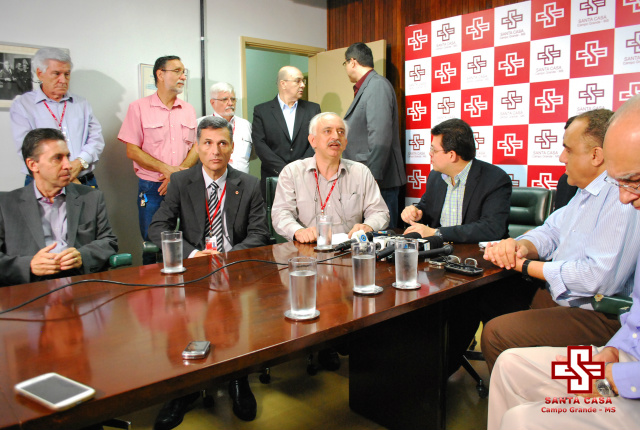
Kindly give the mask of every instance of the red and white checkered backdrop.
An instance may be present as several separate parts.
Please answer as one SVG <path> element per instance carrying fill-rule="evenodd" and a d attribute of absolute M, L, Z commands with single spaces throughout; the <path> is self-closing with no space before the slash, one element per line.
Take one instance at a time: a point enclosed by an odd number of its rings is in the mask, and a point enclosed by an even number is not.
<path fill-rule="evenodd" d="M 430 171 L 430 128 L 448 118 L 461 118 L 473 127 L 478 158 L 502 167 L 512 178 L 514 186 L 533 186 L 553 188 L 566 169 L 559 159 L 562 148 L 564 124 L 568 117 L 597 108 L 616 109 L 633 95 L 640 94 L 640 0 L 535 0 L 412 26 L 405 28 L 405 60 L 407 204 L 420 198 L 425 191 L 426 179 Z"/>

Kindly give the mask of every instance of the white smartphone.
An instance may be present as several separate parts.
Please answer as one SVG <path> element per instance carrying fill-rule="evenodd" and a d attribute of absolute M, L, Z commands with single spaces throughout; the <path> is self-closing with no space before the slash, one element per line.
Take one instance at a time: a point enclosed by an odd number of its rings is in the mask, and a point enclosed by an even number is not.
<path fill-rule="evenodd" d="M 56 373 L 52 372 L 38 376 L 15 385 L 15 391 L 53 410 L 64 410 L 76 405 L 91 398 L 95 395 L 95 390 L 88 386 L 79 383 Z"/>
<path fill-rule="evenodd" d="M 183 359 L 200 359 L 205 358 L 208 353 L 210 349 L 210 341 L 191 341 L 187 346 L 182 353 Z"/>

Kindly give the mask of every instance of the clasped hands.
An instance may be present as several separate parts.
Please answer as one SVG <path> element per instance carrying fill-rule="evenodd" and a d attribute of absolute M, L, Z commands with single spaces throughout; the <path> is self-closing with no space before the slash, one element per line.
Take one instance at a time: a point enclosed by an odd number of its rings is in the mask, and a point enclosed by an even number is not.
<path fill-rule="evenodd" d="M 317 229 L 314 225 L 313 227 L 298 229 L 294 234 L 294 240 L 295 240 L 301 243 L 312 243 L 316 242 L 318 237 Z M 348 234 L 348 238 L 351 238 L 356 231 L 363 230 L 365 233 L 373 231 L 371 227 L 365 224 L 355 224 Z"/>
<path fill-rule="evenodd" d="M 55 253 L 49 252 L 54 249 L 57 243 L 53 243 L 38 251 L 32 259 L 30 265 L 31 271 L 34 275 L 39 276 L 53 275 L 71 269 L 82 267 L 82 254 L 75 248 L 68 248 L 59 253 Z"/>
<path fill-rule="evenodd" d="M 529 253 L 527 246 L 511 238 L 487 244 L 483 258 L 486 260 L 490 261 L 497 266 L 508 270 L 513 269 L 520 271 L 522 270 L 522 264 Z"/>

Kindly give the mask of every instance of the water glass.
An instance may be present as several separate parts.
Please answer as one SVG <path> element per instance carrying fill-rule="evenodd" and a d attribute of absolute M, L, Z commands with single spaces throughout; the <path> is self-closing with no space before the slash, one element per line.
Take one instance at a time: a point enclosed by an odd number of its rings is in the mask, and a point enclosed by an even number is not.
<path fill-rule="evenodd" d="M 316 224 L 318 236 L 317 239 L 317 250 L 327 250 L 332 249 L 332 229 L 333 217 L 330 215 L 321 214 L 316 216 Z"/>
<path fill-rule="evenodd" d="M 392 285 L 396 288 L 401 289 L 417 289 L 421 287 L 417 280 L 418 252 L 418 243 L 416 239 L 404 238 L 397 238 L 395 241 L 395 262 L 396 282 Z"/>
<path fill-rule="evenodd" d="M 166 231 L 161 233 L 161 243 L 164 266 L 163 273 L 179 273 L 184 271 L 183 262 L 183 254 L 182 231 Z"/>
<path fill-rule="evenodd" d="M 382 292 L 382 288 L 375 285 L 375 266 L 376 262 L 375 249 L 375 243 L 371 242 L 361 242 L 352 244 L 351 248 L 352 254 L 353 282 L 353 289 L 354 293 L 363 294 L 376 294 Z"/>
<path fill-rule="evenodd" d="M 317 269 L 317 260 L 312 257 L 296 257 L 288 260 L 289 266 L 289 286 L 290 310 L 285 312 L 285 316 L 290 319 L 299 320 L 312 319 L 318 316 L 319 312 L 316 309 L 316 291 Z"/>

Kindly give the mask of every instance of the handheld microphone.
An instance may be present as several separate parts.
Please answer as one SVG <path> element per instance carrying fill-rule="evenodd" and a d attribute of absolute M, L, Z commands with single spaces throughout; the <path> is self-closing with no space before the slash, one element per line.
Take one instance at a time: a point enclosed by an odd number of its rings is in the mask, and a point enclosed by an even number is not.
<path fill-rule="evenodd" d="M 418 254 L 419 258 L 424 257 L 432 257 L 444 255 L 448 255 L 452 254 L 454 250 L 452 245 L 446 243 L 443 247 L 429 250 L 422 251 L 418 252 Z"/>
<path fill-rule="evenodd" d="M 350 249 L 352 244 L 362 242 L 368 242 L 373 240 L 373 232 L 368 232 L 365 234 L 361 229 L 353 234 L 353 238 L 349 240 L 339 244 L 334 247 L 333 251 L 338 252 L 348 250 Z"/>
<path fill-rule="evenodd" d="M 380 260 L 388 257 L 394 253 L 395 249 L 395 245 L 391 239 L 385 248 L 376 253 L 376 260 Z M 416 232 L 412 232 L 401 236 L 395 236 L 394 239 L 399 237 L 416 239 L 420 239 L 421 235 Z"/>

